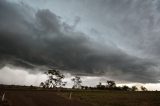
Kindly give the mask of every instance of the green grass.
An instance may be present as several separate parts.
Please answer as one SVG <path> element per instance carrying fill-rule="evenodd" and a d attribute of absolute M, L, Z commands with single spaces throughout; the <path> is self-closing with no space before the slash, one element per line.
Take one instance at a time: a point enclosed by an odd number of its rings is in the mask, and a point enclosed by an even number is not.
<path fill-rule="evenodd" d="M 89 103 L 93 105 L 94 106 L 160 106 L 160 92 L 133 92 L 117 91 L 72 91 L 72 99 L 79 99 L 81 101 Z M 65 92 L 61 93 L 63 96 L 67 97 L 69 96 L 69 92 Z"/>

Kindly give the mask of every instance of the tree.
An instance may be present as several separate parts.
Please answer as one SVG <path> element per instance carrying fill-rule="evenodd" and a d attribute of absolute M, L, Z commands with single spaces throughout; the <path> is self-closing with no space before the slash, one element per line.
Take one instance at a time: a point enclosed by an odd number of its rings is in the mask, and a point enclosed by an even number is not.
<path fill-rule="evenodd" d="M 62 82 L 62 84 L 60 85 L 64 86 L 68 83 L 66 82 Z"/>
<path fill-rule="evenodd" d="M 116 86 L 116 85 L 115 81 L 113 81 L 109 80 L 108 82 L 107 80 L 107 87 L 110 88 L 115 88 Z"/>
<path fill-rule="evenodd" d="M 126 91 L 130 91 L 132 89 L 127 86 L 125 84 L 122 88 L 122 90 Z"/>
<path fill-rule="evenodd" d="M 97 89 L 101 89 L 102 83 L 100 81 L 98 85 L 97 84 Z"/>
<path fill-rule="evenodd" d="M 147 88 L 143 86 L 141 86 L 141 90 L 143 91 L 147 91 Z"/>
<path fill-rule="evenodd" d="M 80 77 L 79 76 L 75 76 L 75 77 L 70 80 L 72 80 L 74 84 L 73 85 L 73 89 L 80 89 L 81 88 L 81 84 L 82 82 Z"/>
<path fill-rule="evenodd" d="M 40 85 L 41 86 L 45 88 L 53 88 L 58 87 L 65 86 L 66 82 L 63 82 L 62 79 L 64 79 L 64 75 L 59 72 L 60 71 L 54 70 L 49 70 L 46 72 L 45 73 L 48 77 L 48 78 L 45 82 L 41 82 Z"/>
<path fill-rule="evenodd" d="M 136 86 L 132 86 L 131 91 L 138 91 L 138 88 Z"/>
<path fill-rule="evenodd" d="M 87 86 L 85 86 L 85 90 L 86 90 L 90 87 Z"/>
<path fill-rule="evenodd" d="M 45 88 L 45 84 L 46 83 L 42 82 L 40 83 L 40 87 L 41 87 Z"/>
<path fill-rule="evenodd" d="M 102 85 L 102 83 L 100 81 L 98 85 L 97 84 L 97 89 L 104 90 L 105 89 L 105 85 Z"/>

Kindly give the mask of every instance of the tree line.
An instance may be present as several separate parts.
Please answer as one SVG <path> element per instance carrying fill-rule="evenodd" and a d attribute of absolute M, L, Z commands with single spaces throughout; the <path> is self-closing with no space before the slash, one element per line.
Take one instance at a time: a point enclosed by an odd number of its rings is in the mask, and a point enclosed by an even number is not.
<path fill-rule="evenodd" d="M 84 86 L 82 85 L 82 81 L 80 76 L 76 76 L 70 80 L 73 82 L 73 86 L 72 89 L 76 89 L 91 90 L 115 90 L 130 91 L 138 91 L 139 89 L 135 86 L 130 87 L 126 85 L 125 85 L 121 87 L 120 86 L 116 86 L 116 85 L 115 81 L 110 80 L 106 81 L 106 84 L 105 85 L 100 82 L 99 83 L 99 84 L 94 87 Z M 67 82 L 61 81 L 66 77 L 61 73 L 59 72 L 61 71 L 55 70 L 49 70 L 46 72 L 45 73 L 47 76 L 47 80 L 43 82 L 40 83 L 40 87 L 45 88 L 61 88 L 66 87 L 64 86 L 68 83 Z M 140 87 L 141 91 L 147 91 L 147 88 L 143 86 Z"/>

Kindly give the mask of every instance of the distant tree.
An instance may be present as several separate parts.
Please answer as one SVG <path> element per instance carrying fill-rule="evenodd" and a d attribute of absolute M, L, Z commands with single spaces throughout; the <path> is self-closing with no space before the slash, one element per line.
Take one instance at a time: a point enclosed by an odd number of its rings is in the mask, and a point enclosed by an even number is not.
<path fill-rule="evenodd" d="M 97 84 L 97 89 L 100 89 L 102 85 L 102 83 L 100 81 L 98 85 Z"/>
<path fill-rule="evenodd" d="M 81 89 L 85 89 L 85 86 L 81 86 Z"/>
<path fill-rule="evenodd" d="M 130 91 L 131 89 L 131 88 L 125 85 L 122 87 L 122 90 L 126 91 Z"/>
<path fill-rule="evenodd" d="M 81 89 L 87 90 L 89 87 L 87 86 L 81 86 Z"/>
<path fill-rule="evenodd" d="M 64 75 L 59 72 L 60 71 L 54 70 L 49 70 L 46 72 L 45 73 L 48 77 L 48 79 L 44 82 L 42 82 L 41 81 L 40 86 L 46 88 L 50 88 L 61 87 L 65 85 L 66 83 L 61 80 L 64 79 Z"/>
<path fill-rule="evenodd" d="M 62 86 L 65 86 L 67 83 L 68 82 L 62 82 Z"/>
<path fill-rule="evenodd" d="M 141 85 L 141 90 L 144 91 L 148 91 L 146 87 L 142 86 Z"/>
<path fill-rule="evenodd" d="M 100 81 L 96 88 L 102 90 L 106 89 L 105 88 L 105 85 L 102 85 L 102 83 Z"/>
<path fill-rule="evenodd" d="M 46 83 L 42 82 L 40 83 L 40 87 L 41 87 L 45 88 L 45 84 Z"/>
<path fill-rule="evenodd" d="M 131 91 L 138 91 L 138 88 L 136 86 L 132 86 Z"/>
<path fill-rule="evenodd" d="M 89 87 L 87 86 L 85 86 L 85 90 L 89 89 Z"/>
<path fill-rule="evenodd" d="M 81 89 L 85 89 L 85 86 L 81 86 Z"/>
<path fill-rule="evenodd" d="M 72 88 L 75 89 L 80 89 L 81 88 L 81 84 L 82 82 L 80 77 L 78 76 L 76 76 L 70 80 L 74 81 L 72 82 L 74 83 Z"/>
<path fill-rule="evenodd" d="M 114 90 L 122 90 L 122 87 L 118 86 L 119 87 L 115 87 Z"/>
<path fill-rule="evenodd" d="M 34 86 L 32 85 L 30 85 L 30 88 L 34 88 Z"/>
<path fill-rule="evenodd" d="M 97 88 L 102 86 L 102 83 L 100 81 L 99 84 L 98 83 Z"/>
<path fill-rule="evenodd" d="M 107 84 L 106 87 L 109 88 L 115 88 L 116 86 L 116 85 L 115 81 L 113 81 L 109 80 L 108 82 L 107 80 Z"/>

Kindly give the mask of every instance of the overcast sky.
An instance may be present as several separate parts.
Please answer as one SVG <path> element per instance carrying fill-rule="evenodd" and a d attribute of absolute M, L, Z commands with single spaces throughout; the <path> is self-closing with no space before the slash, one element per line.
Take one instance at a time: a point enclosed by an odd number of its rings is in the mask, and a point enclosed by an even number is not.
<path fill-rule="evenodd" d="M 78 75 L 91 77 L 101 77 L 118 81 L 134 83 L 153 83 L 151 84 L 159 83 L 160 77 L 160 10 L 160 0 L 0 0 L 0 77 L 0 83 L 8 83 L 5 78 L 11 78 L 16 71 L 18 80 L 13 83 L 16 83 L 23 75 L 19 74 L 20 70 L 29 74 L 24 74 L 28 78 L 29 75 L 39 75 L 38 80 L 42 79 L 40 73 L 42 73 L 48 69 L 55 68 L 61 70 L 61 71 L 70 75 Z"/>

